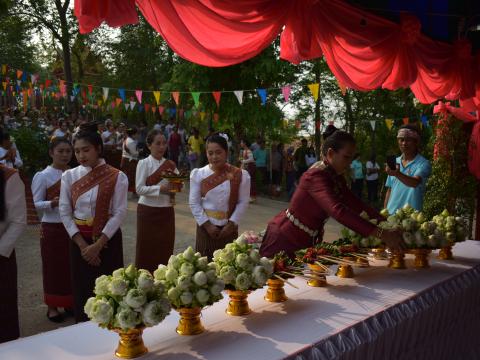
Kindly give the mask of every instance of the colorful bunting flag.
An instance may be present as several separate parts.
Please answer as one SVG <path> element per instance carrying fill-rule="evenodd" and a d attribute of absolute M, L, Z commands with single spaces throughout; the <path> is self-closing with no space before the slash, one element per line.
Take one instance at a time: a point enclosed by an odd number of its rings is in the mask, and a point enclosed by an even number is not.
<path fill-rule="evenodd" d="M 134 101 L 130 101 L 130 109 L 133 110 L 136 104 L 136 102 Z"/>
<path fill-rule="evenodd" d="M 122 103 L 122 99 L 120 98 L 116 98 L 116 100 L 115 101 L 117 106 L 118 106 Z M 126 105 L 128 105 L 127 103 Z"/>
<path fill-rule="evenodd" d="M 20 79 L 22 77 L 23 73 L 23 72 L 22 70 L 18 70 L 16 71 L 17 79 Z"/>
<path fill-rule="evenodd" d="M 160 98 L 161 92 L 159 91 L 153 91 L 154 96 L 156 101 L 156 104 L 159 105 L 160 103 Z"/>
<path fill-rule="evenodd" d="M 385 119 L 386 127 L 387 125 L 388 130 L 391 130 L 393 125 L 393 119 Z"/>
<path fill-rule="evenodd" d="M 104 87 L 102 88 L 103 98 L 105 102 L 106 102 L 108 98 L 109 90 L 109 88 L 108 87 Z"/>
<path fill-rule="evenodd" d="M 5 92 L 7 87 L 7 82 L 2 82 L 2 83 L 4 90 Z"/>
<path fill-rule="evenodd" d="M 256 89 L 261 99 L 261 100 L 263 107 L 266 103 L 267 90 L 263 88 L 260 88 Z"/>
<path fill-rule="evenodd" d="M 310 90 L 313 96 L 315 101 L 317 101 L 319 96 L 319 83 L 311 83 L 313 84 L 309 84 L 308 87 Z"/>
<path fill-rule="evenodd" d="M 219 91 L 215 91 L 213 92 L 212 93 L 212 94 L 214 98 L 218 108 L 220 104 L 221 92 Z"/>
<path fill-rule="evenodd" d="M 191 92 L 192 97 L 194 101 L 195 106 L 198 107 L 199 105 L 199 97 L 201 93 L 199 92 Z"/>
<path fill-rule="evenodd" d="M 234 95 L 235 95 L 240 105 L 242 105 L 243 101 L 243 90 L 236 90 L 235 92 L 234 90 Z"/>
<path fill-rule="evenodd" d="M 165 109 L 165 107 L 164 106 L 160 106 L 158 107 L 160 115 L 162 115 Z"/>
<path fill-rule="evenodd" d="M 124 103 L 126 102 L 126 98 L 125 89 L 123 88 L 119 88 L 118 91 L 120 97 Z"/>
<path fill-rule="evenodd" d="M 284 97 L 286 103 L 287 102 L 289 101 L 289 97 L 291 92 L 291 86 L 289 85 L 282 87 L 282 93 Z"/>
<path fill-rule="evenodd" d="M 373 131 L 375 131 L 376 123 L 376 121 L 375 120 L 371 120 L 370 123 L 371 126 Z"/>
<path fill-rule="evenodd" d="M 150 104 L 147 103 L 143 106 L 145 106 L 145 110 L 147 113 L 150 109 Z"/>
<path fill-rule="evenodd" d="M 125 109 L 127 112 L 130 107 L 130 104 L 126 103 L 124 105 L 125 107 Z"/>
<path fill-rule="evenodd" d="M 143 94 L 142 90 L 135 90 L 135 94 L 137 99 L 140 105 L 142 102 L 142 92 Z"/>
<path fill-rule="evenodd" d="M 424 126 L 427 127 L 429 126 L 428 118 L 427 115 L 422 115 L 421 117 L 421 121 Z"/>
<path fill-rule="evenodd" d="M 49 79 L 46 79 L 45 82 L 45 88 L 49 88 L 52 83 L 53 82 Z"/>
<path fill-rule="evenodd" d="M 92 95 L 93 90 L 93 86 L 89 84 L 88 86 L 87 84 L 88 91 L 90 96 L 91 95 Z"/>
<path fill-rule="evenodd" d="M 2 74 L 5 75 L 7 71 L 7 66 L 6 64 L 2 64 Z"/>
<path fill-rule="evenodd" d="M 177 106 L 178 104 L 179 106 L 180 95 L 181 94 L 177 91 L 173 92 L 171 94 Z"/>
<path fill-rule="evenodd" d="M 157 108 L 156 106 L 152 106 L 151 109 L 152 109 L 152 113 L 155 113 Z"/>

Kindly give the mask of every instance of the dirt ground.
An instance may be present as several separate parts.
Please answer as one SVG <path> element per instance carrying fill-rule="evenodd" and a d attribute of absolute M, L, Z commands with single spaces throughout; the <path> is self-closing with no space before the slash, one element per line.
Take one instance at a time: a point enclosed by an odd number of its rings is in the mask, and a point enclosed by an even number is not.
<path fill-rule="evenodd" d="M 39 227 L 29 227 L 18 241 L 16 247 L 18 274 L 19 308 L 21 336 L 24 337 L 70 325 L 74 323 L 72 318 L 68 318 L 64 323 L 56 324 L 49 321 L 46 317 L 47 308 L 43 301 L 43 292 L 39 232 Z M 177 204 L 175 208 L 176 220 L 176 234 L 175 253 L 182 251 L 190 245 L 194 246 L 196 225 L 188 205 L 188 189 L 177 196 Z M 240 232 L 248 230 L 260 231 L 264 229 L 268 221 L 280 211 L 286 208 L 288 204 L 282 201 L 273 200 L 266 198 L 259 198 L 255 204 L 251 204 L 240 226 Z M 136 234 L 136 199 L 130 199 L 128 205 L 128 213 L 126 222 L 122 227 L 123 237 L 124 259 L 126 265 L 134 261 Z M 334 239 L 338 236 L 340 227 L 335 221 L 329 221 L 326 226 L 325 239 Z"/>

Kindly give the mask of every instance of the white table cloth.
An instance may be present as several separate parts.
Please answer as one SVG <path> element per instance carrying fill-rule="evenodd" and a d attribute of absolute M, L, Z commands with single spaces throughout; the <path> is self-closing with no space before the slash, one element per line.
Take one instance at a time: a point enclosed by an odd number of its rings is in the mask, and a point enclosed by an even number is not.
<path fill-rule="evenodd" d="M 454 246 L 455 261 L 440 261 L 431 256 L 431 269 L 413 270 L 413 259 L 408 256 L 407 263 L 411 268 L 404 270 L 387 269 L 385 261 L 376 261 L 372 267 L 365 269 L 355 269 L 356 277 L 352 279 L 328 278 L 329 286 L 322 288 L 311 288 L 300 278 L 292 280 L 299 288 L 285 287 L 289 300 L 284 303 L 269 303 L 264 300 L 265 289 L 256 290 L 249 297 L 249 303 L 254 313 L 244 317 L 231 317 L 225 313 L 228 297 L 204 310 L 202 321 L 207 331 L 198 336 L 179 336 L 175 331 L 179 317 L 175 310 L 158 326 L 146 329 L 143 338 L 150 352 L 140 359 L 229 359 L 327 359 L 480 359 L 480 242 L 468 241 Z M 118 335 L 88 322 L 21 339 L 0 345 L 0 359 L 60 359 L 64 360 L 83 359 L 112 359 L 118 340 Z"/>

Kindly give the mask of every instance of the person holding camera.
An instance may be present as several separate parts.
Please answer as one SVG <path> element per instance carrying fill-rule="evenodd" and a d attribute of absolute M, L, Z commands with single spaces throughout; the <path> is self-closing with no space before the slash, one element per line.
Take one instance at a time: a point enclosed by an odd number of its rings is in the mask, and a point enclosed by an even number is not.
<path fill-rule="evenodd" d="M 384 205 L 390 214 L 394 214 L 396 210 L 408 204 L 415 209 L 421 211 L 423 206 L 423 200 L 425 192 L 427 180 L 431 173 L 431 163 L 419 153 L 420 143 L 420 134 L 418 129 L 411 125 L 403 125 L 399 130 L 397 135 L 398 145 L 402 153 L 392 165 L 389 161 L 386 167 L 386 172 L 388 176 L 385 186 L 388 188 L 386 193 Z"/>

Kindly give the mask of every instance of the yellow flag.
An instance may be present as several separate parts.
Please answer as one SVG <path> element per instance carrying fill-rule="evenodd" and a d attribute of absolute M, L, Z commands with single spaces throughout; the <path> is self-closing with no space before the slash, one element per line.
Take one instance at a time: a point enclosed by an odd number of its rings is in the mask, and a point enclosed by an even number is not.
<path fill-rule="evenodd" d="M 99 99 L 97 101 L 98 106 L 101 106 L 102 105 L 102 101 L 103 100 Z"/>
<path fill-rule="evenodd" d="M 206 114 L 207 113 L 203 111 L 201 112 L 200 113 L 200 119 L 203 121 L 205 118 Z"/>
<path fill-rule="evenodd" d="M 5 91 L 6 91 L 7 83 L 8 82 L 2 82 L 2 83 L 4 90 Z"/>
<path fill-rule="evenodd" d="M 2 74 L 5 75 L 7 70 L 7 65 L 6 64 L 2 64 Z"/>
<path fill-rule="evenodd" d="M 319 83 L 311 83 L 313 84 L 309 84 L 308 86 L 313 96 L 315 101 L 319 100 L 318 99 L 319 93 Z"/>
<path fill-rule="evenodd" d="M 385 122 L 388 129 L 391 130 L 391 129 L 393 125 L 393 119 L 385 119 Z"/>
<path fill-rule="evenodd" d="M 156 104 L 159 105 L 160 103 L 160 98 L 161 92 L 159 91 L 153 91 L 154 96 L 156 101 Z"/>

